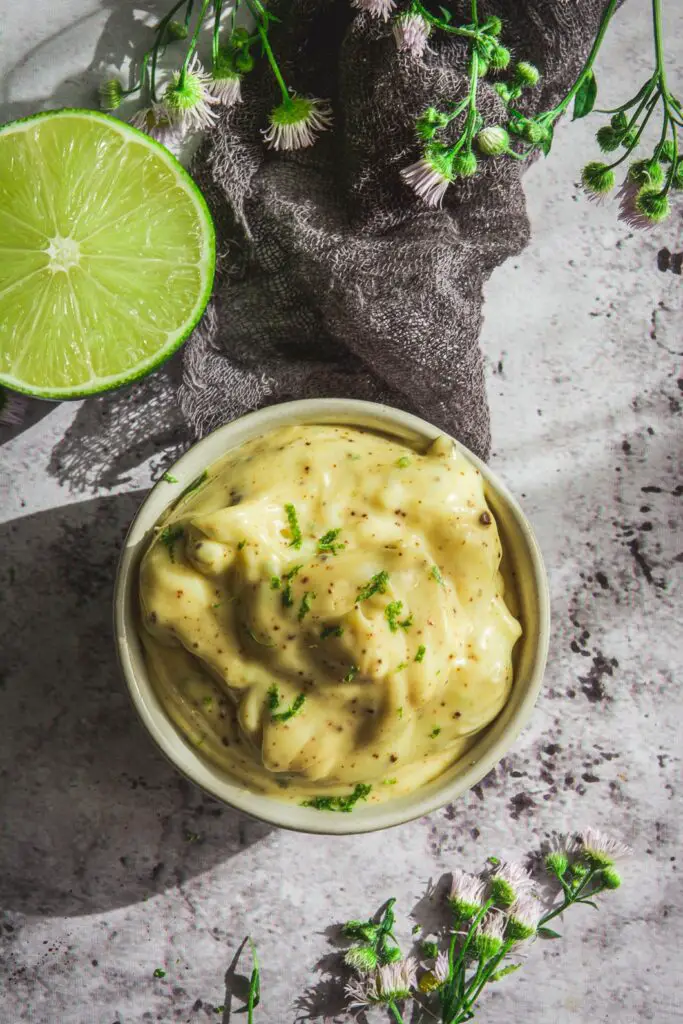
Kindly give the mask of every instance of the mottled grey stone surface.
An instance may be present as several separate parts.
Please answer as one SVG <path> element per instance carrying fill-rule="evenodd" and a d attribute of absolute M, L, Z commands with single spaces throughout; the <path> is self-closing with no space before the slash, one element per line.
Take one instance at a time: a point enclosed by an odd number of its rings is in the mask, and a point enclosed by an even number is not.
<path fill-rule="evenodd" d="M 4 434 L 1 452 L 0 673 L 0 1024 L 126 1024 L 222 1020 L 213 1008 L 227 1003 L 225 974 L 245 933 L 255 936 L 263 959 L 264 1003 L 256 1019 L 265 1024 L 311 1019 L 296 998 L 315 985 L 311 1006 L 331 1011 L 318 962 L 331 951 L 324 930 L 335 921 L 368 913 L 390 895 L 399 896 L 404 936 L 427 884 L 456 865 L 477 869 L 489 854 L 520 856 L 557 832 L 592 824 L 620 835 L 635 847 L 624 885 L 597 916 L 588 909 L 567 918 L 562 942 L 531 949 L 525 969 L 490 993 L 480 1018 L 488 1024 L 598 1022 L 674 1024 L 683 1014 L 672 955 L 682 944 L 680 881 L 681 626 L 681 356 L 683 352 L 683 278 L 656 268 L 660 248 L 681 249 L 681 215 L 648 236 L 634 235 L 615 220 L 613 208 L 591 206 L 575 187 L 579 165 L 591 154 L 591 124 L 563 125 L 551 159 L 533 166 L 526 180 L 534 237 L 523 257 L 496 273 L 487 288 L 485 344 L 493 415 L 494 465 L 521 498 L 538 532 L 551 580 L 554 623 L 546 685 L 531 724 L 505 762 L 456 806 L 385 834 L 337 839 L 287 834 L 250 821 L 208 800 L 178 777 L 147 740 L 131 711 L 113 660 L 110 623 L 112 576 L 121 538 L 146 486 L 187 439 L 172 402 L 168 370 L 134 390 L 87 403 L 33 407 L 22 433 Z M 48 105 L 87 102 L 100 63 L 130 50 L 129 5 L 81 0 L 32 3 L 29 15 L 4 0 L 0 41 L 0 118 Z M 646 69 L 648 3 L 632 0 L 620 16 L 600 68 L 609 99 L 619 100 Z M 683 42 L 683 10 L 669 6 L 669 39 Z"/>

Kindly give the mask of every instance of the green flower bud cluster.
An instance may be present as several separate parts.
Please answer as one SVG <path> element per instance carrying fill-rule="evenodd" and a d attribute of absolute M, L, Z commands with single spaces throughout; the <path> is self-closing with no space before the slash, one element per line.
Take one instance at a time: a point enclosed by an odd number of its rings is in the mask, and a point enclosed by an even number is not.
<path fill-rule="evenodd" d="M 214 75 L 219 78 L 232 74 L 245 74 L 252 70 L 255 62 L 251 50 L 254 41 L 250 36 L 248 31 L 242 27 L 236 27 L 225 46 L 221 47 L 214 63 Z"/>
<path fill-rule="evenodd" d="M 112 111 L 116 109 L 120 106 L 124 93 L 123 87 L 120 81 L 113 77 L 112 79 L 102 82 L 99 88 L 100 105 L 102 110 L 108 111 Z"/>

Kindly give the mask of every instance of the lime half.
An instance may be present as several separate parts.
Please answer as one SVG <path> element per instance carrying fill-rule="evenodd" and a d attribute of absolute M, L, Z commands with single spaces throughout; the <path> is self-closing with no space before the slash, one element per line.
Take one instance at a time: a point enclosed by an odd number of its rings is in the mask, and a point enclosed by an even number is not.
<path fill-rule="evenodd" d="M 215 262 L 215 236 L 211 217 L 203 197 L 190 176 L 165 148 L 121 121 L 88 110 L 62 110 L 38 115 L 0 127 L 0 385 L 45 398 L 79 397 L 106 390 L 142 376 L 166 359 L 186 338 L 199 319 L 210 296 Z"/>

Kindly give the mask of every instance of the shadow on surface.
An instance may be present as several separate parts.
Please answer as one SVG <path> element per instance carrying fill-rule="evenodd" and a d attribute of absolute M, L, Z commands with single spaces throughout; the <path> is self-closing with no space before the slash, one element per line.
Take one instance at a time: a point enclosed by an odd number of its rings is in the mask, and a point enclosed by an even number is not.
<path fill-rule="evenodd" d="M 48 473 L 73 491 L 81 493 L 98 489 L 120 487 L 130 480 L 132 471 L 149 459 L 152 476 L 156 479 L 191 443 L 191 435 L 182 418 L 175 396 L 179 381 L 181 356 L 177 354 L 162 369 L 138 382 L 84 402 L 72 422 L 52 451 L 48 467 Z"/>
<path fill-rule="evenodd" d="M 178 775 L 157 751 L 137 721 L 119 673 L 113 645 L 111 607 L 114 576 L 121 543 L 141 496 L 131 494 L 89 501 L 23 518 L 0 527 L 4 583 L 0 598 L 0 906 L 25 913 L 49 915 L 84 914 L 136 902 L 179 883 L 236 854 L 267 836 L 270 829 L 216 803 Z"/>

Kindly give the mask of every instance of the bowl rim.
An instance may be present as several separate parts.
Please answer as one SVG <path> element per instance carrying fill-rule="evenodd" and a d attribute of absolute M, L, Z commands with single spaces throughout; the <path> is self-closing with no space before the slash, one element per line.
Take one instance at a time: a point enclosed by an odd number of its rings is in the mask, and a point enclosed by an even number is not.
<path fill-rule="evenodd" d="M 338 835 L 361 834 L 400 825 L 444 807 L 471 789 L 506 755 L 531 717 L 543 681 L 550 636 L 550 600 L 547 576 L 538 542 L 526 515 L 501 479 L 462 443 L 434 425 L 414 415 L 380 403 L 344 398 L 321 398 L 281 403 L 253 411 L 217 428 L 194 443 L 166 472 L 177 478 L 169 484 L 162 475 L 145 497 L 127 530 L 117 567 L 114 591 L 114 633 L 117 657 L 130 699 L 149 736 L 177 771 L 214 798 L 252 817 L 278 827 L 311 834 Z M 438 787 L 438 778 L 413 793 L 375 805 L 365 805 L 351 814 L 330 814 L 253 792 L 204 760 L 180 735 L 160 704 L 147 673 L 137 672 L 131 653 L 130 636 L 138 647 L 136 625 L 130 606 L 139 558 L 160 515 L 176 500 L 189 481 L 216 462 L 224 454 L 256 436 L 296 423 L 342 424 L 363 429 L 383 429 L 389 434 L 425 444 L 439 436 L 448 436 L 464 456 L 481 472 L 487 488 L 505 505 L 526 545 L 538 608 L 537 639 L 526 688 L 514 713 L 492 745 L 455 778 Z M 179 737 L 186 756 L 186 763 L 181 765 L 170 747 L 177 746 Z M 222 787 L 231 788 L 229 797 Z M 211 456 L 198 458 L 210 450 Z"/>

